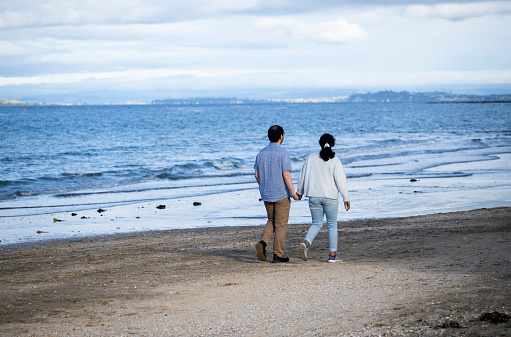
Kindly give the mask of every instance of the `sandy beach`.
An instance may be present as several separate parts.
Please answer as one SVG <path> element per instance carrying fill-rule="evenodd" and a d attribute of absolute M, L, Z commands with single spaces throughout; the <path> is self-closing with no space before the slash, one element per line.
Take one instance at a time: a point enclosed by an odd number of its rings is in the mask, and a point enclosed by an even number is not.
<path fill-rule="evenodd" d="M 0 336 L 220 336 L 257 336 L 262 335 L 299 336 L 511 336 L 511 208 L 502 207 L 404 218 L 341 222 L 339 228 L 340 263 L 325 263 L 328 252 L 326 227 L 321 231 L 310 250 L 308 262 L 298 259 L 298 247 L 309 225 L 289 225 L 285 253 L 292 260 L 288 265 L 257 261 L 253 245 L 260 239 L 263 227 L 232 227 L 146 232 L 23 244 L 0 247 Z"/>

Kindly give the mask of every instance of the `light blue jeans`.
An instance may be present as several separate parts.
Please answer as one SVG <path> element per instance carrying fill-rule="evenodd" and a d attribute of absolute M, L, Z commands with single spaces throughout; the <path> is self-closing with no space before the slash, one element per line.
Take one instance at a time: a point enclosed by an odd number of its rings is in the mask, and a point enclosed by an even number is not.
<path fill-rule="evenodd" d="M 305 239 L 311 244 L 316 236 L 322 228 L 324 215 L 326 215 L 327 225 L 328 229 L 329 247 L 330 252 L 337 252 L 338 236 L 337 227 L 338 199 L 332 199 L 321 197 L 309 197 L 309 207 L 312 219 L 312 224 L 307 233 Z"/>

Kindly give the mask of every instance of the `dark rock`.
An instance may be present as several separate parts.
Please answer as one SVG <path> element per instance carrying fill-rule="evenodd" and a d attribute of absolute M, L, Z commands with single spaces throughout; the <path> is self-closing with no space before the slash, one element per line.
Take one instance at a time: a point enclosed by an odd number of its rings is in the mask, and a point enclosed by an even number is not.
<path fill-rule="evenodd" d="M 49 232 L 47 232 L 38 230 L 36 233 L 38 234 L 47 233 Z"/>
<path fill-rule="evenodd" d="M 98 214 L 99 213 L 105 212 L 105 210 L 100 208 L 100 209 L 97 210 Z"/>
<path fill-rule="evenodd" d="M 410 182 L 417 182 L 417 179 L 411 179 Z"/>
<path fill-rule="evenodd" d="M 494 324 L 503 323 L 505 323 L 511 320 L 511 316 L 506 314 L 500 313 L 495 311 L 495 312 L 488 313 L 484 313 L 480 316 L 479 320 L 482 321 L 487 321 Z"/>
<path fill-rule="evenodd" d="M 79 214 L 75 213 L 71 213 L 71 216 L 77 216 Z"/>
<path fill-rule="evenodd" d="M 90 219 L 88 217 L 84 216 L 82 216 L 81 219 Z"/>
<path fill-rule="evenodd" d="M 461 328 L 461 326 L 458 321 L 452 320 L 447 320 L 438 326 L 441 328 L 452 328 L 457 329 Z"/>
<path fill-rule="evenodd" d="M 195 206 L 199 206 L 203 204 L 200 202 L 194 202 L 193 205 Z"/>
<path fill-rule="evenodd" d="M 167 207 L 164 205 L 159 205 L 155 208 L 160 209 L 164 209 Z"/>

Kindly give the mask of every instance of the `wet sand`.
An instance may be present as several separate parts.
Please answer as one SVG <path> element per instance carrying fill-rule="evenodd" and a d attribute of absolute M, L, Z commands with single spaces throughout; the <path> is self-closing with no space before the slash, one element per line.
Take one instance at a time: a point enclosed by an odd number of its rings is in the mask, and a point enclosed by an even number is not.
<path fill-rule="evenodd" d="M 254 247 L 262 232 L 262 227 L 233 227 L 147 232 L 24 244 L 0 247 L 0 336 L 165 336 L 250 336 L 269 335 L 292 336 L 393 336 L 511 336 L 511 239 L 511 208 L 504 207 L 404 218 L 341 222 L 339 228 L 340 263 L 327 263 L 328 245 L 326 225 L 309 250 L 309 259 L 306 263 L 298 258 L 298 245 L 303 239 L 309 225 L 289 225 L 285 252 L 292 260 L 287 265 L 256 260 Z"/>

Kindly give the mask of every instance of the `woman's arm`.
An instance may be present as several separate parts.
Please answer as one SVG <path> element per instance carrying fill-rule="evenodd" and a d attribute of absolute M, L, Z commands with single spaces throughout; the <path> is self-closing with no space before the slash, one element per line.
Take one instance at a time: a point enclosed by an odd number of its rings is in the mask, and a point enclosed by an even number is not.
<path fill-rule="evenodd" d="M 344 203 L 349 202 L 349 195 L 347 181 L 345 172 L 343 168 L 342 164 L 338 158 L 337 157 L 337 162 L 334 169 L 334 180 L 337 188 L 339 192 L 342 195 Z"/>

